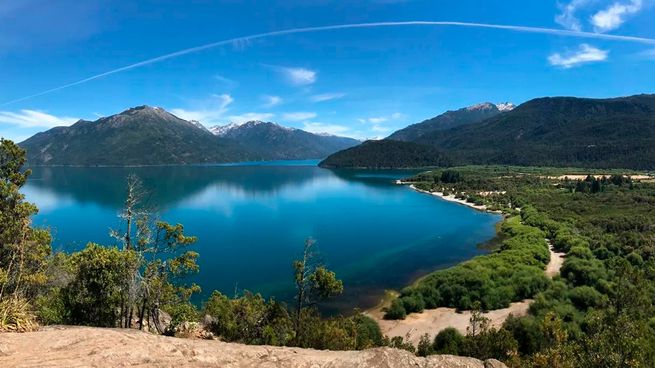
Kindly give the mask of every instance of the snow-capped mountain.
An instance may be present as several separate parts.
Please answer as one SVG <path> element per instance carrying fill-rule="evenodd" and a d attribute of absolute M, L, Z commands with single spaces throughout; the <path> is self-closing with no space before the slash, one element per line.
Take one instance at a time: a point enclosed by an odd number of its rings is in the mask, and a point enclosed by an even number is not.
<path fill-rule="evenodd" d="M 437 116 L 397 131 L 388 137 L 387 139 L 403 141 L 413 141 L 424 135 L 461 126 L 472 124 L 494 116 L 504 111 L 509 111 L 515 106 L 510 103 L 495 104 L 490 102 L 484 102 L 456 110 L 449 111 Z"/>
<path fill-rule="evenodd" d="M 209 128 L 210 132 L 217 136 L 230 139 L 253 151 L 261 152 L 263 156 L 278 159 L 293 159 L 322 158 L 337 151 L 356 145 L 360 142 L 354 139 L 323 134 L 316 134 L 293 128 L 282 126 L 276 123 L 259 121 L 251 121 L 243 123 L 232 123 L 225 125 L 219 125 Z"/>
<path fill-rule="evenodd" d="M 498 110 L 502 112 L 510 111 L 514 109 L 516 107 L 513 103 L 509 102 L 504 102 L 495 105 Z"/>

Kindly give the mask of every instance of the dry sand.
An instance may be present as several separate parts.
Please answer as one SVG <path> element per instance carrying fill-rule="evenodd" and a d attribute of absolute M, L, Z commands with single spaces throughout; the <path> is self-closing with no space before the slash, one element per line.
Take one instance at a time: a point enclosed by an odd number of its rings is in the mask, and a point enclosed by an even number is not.
<path fill-rule="evenodd" d="M 446 196 L 441 192 L 433 192 L 422 190 L 417 188 L 413 185 L 408 186 L 416 191 L 427 194 L 433 195 L 447 201 L 457 203 L 472 208 L 482 211 L 487 211 L 487 207 L 484 205 L 477 205 L 462 199 L 457 198 L 452 194 Z"/>
<path fill-rule="evenodd" d="M 416 345 L 422 335 L 427 334 L 433 337 L 439 332 L 448 327 L 454 327 L 464 335 L 467 331 L 471 315 L 470 311 L 459 312 L 455 309 L 442 307 L 408 315 L 405 320 L 383 320 L 383 309 L 391 301 L 387 301 L 364 313 L 377 321 L 381 329 L 382 333 L 390 337 L 399 336 L 407 339 Z M 489 311 L 483 315 L 490 320 L 491 327 L 500 327 L 510 314 L 517 316 L 526 315 L 532 300 L 528 299 L 513 303 L 507 308 Z M 558 274 L 564 259 L 564 253 L 556 253 L 548 241 L 550 248 L 550 260 L 544 272 L 551 278 Z"/>

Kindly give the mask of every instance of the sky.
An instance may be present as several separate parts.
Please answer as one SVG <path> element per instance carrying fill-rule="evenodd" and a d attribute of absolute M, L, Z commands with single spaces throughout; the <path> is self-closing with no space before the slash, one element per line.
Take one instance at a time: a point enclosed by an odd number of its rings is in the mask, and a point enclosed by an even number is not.
<path fill-rule="evenodd" d="M 384 137 L 398 129 L 450 110 L 488 101 L 521 103 L 542 96 L 611 97 L 655 92 L 655 0 L 502 0 L 414 0 L 268 0 L 179 1 L 167 0 L 0 0 L 0 136 L 18 141 L 55 126 L 70 125 L 79 119 L 94 120 L 140 105 L 160 106 L 180 117 L 197 120 L 208 126 L 253 120 L 273 121 L 286 126 L 364 139 Z M 411 21 L 459 23 L 418 24 Z M 329 27 L 364 23 L 368 26 Z"/>

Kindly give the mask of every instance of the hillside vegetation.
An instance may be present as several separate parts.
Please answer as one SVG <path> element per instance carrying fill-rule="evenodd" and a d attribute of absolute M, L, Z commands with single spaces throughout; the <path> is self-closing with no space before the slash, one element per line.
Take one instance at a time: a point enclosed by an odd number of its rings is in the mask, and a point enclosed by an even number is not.
<path fill-rule="evenodd" d="M 387 137 L 388 140 L 407 141 L 409 142 L 414 141 L 427 134 L 443 130 L 446 130 L 479 122 L 491 117 L 498 115 L 502 111 L 495 105 L 488 102 L 452 111 L 448 111 L 435 117 L 407 127 L 397 131 Z"/>
<path fill-rule="evenodd" d="M 330 135 L 313 134 L 299 129 L 284 127 L 271 122 L 251 121 L 240 125 L 233 125 L 215 128 L 211 130 L 220 137 L 230 139 L 238 143 L 268 160 L 288 160 L 321 159 L 331 154 L 361 143 L 355 139 Z"/>
<path fill-rule="evenodd" d="M 409 141 L 419 145 L 401 145 L 393 146 L 384 140 L 370 143 L 367 147 L 361 146 L 332 155 L 320 164 L 325 167 L 351 167 L 354 162 L 360 167 L 379 167 L 389 159 L 375 153 L 384 151 L 388 157 L 409 157 L 391 162 L 397 167 L 416 167 L 416 161 L 413 157 L 424 156 L 423 162 L 449 161 L 456 165 L 473 164 L 488 164 L 548 166 L 569 166 L 595 168 L 655 169 L 655 147 L 652 143 L 655 138 L 655 95 L 638 95 L 628 97 L 608 99 L 596 99 L 565 97 L 540 98 L 529 101 L 510 111 L 499 114 L 484 120 L 451 129 L 432 131 Z"/>
<path fill-rule="evenodd" d="M 499 308 L 521 298 L 535 298 L 528 317 L 508 319 L 501 329 L 487 329 L 477 338 L 487 341 L 489 351 L 508 350 L 515 346 L 517 355 L 524 357 L 520 366 L 543 367 L 649 367 L 655 365 L 655 309 L 653 305 L 655 294 L 655 184 L 653 179 L 634 180 L 617 172 L 577 179 L 566 179 L 565 170 L 490 166 L 477 166 L 435 170 L 417 175 L 407 180 L 422 190 L 454 193 L 459 197 L 512 215 L 502 225 L 497 247 L 490 253 L 445 270 L 434 272 L 404 290 L 387 311 L 387 318 L 404 318 L 405 314 L 442 306 L 479 310 Z M 473 355 L 466 345 L 472 336 L 462 336 L 455 330 L 447 329 L 437 335 L 433 341 L 424 339 L 424 350 L 440 353 L 460 353 Z M 567 252 L 560 276 L 550 280 L 541 273 L 548 257 L 545 239 L 549 239 L 557 250 Z M 484 331 L 486 321 L 481 317 L 477 327 Z M 517 357 L 510 354 L 502 358 L 508 363 Z"/>
<path fill-rule="evenodd" d="M 286 128 L 273 123 L 251 122 L 235 126 L 224 134 L 216 135 L 196 121 L 186 121 L 158 107 L 140 106 L 94 121 L 81 120 L 70 126 L 56 127 L 44 132 L 39 133 L 20 143 L 27 152 L 27 163 L 33 166 L 115 166 L 205 164 L 232 162 L 293 159 L 299 160 L 323 158 L 332 153 L 356 145 L 359 141 L 349 138 L 315 134 L 296 129 Z"/>

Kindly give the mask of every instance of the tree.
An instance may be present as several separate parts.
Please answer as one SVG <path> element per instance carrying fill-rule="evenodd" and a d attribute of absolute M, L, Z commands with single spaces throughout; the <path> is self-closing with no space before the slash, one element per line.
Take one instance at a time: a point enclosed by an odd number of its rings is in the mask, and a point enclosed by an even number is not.
<path fill-rule="evenodd" d="M 20 193 L 20 188 L 26 183 L 31 171 L 22 169 L 25 163 L 25 151 L 9 140 L 0 139 L 0 330 L 28 330 L 35 326 L 30 303 L 37 293 L 39 288 L 46 283 L 47 277 L 44 271 L 47 258 L 51 251 L 50 243 L 51 239 L 48 231 L 31 228 L 31 217 L 38 212 L 37 206 L 25 201 L 24 195 Z"/>
<path fill-rule="evenodd" d="M 323 266 L 318 264 L 317 259 L 317 255 L 314 249 L 315 241 L 312 239 L 307 239 L 304 245 L 302 258 L 293 262 L 294 274 L 294 279 L 296 286 L 296 292 L 295 329 L 297 342 L 302 332 L 302 308 L 314 306 L 318 302 L 343 293 L 343 285 L 342 281 L 337 279 L 335 273 Z"/>
<path fill-rule="evenodd" d="M 69 260 L 72 266 L 74 278 L 62 291 L 62 295 L 68 323 L 105 327 L 116 327 L 119 320 L 125 281 L 131 277 L 133 271 L 138 265 L 137 255 L 134 251 L 120 250 L 115 247 L 105 247 L 97 244 L 89 243 L 85 249 L 72 255 Z"/>
<path fill-rule="evenodd" d="M 199 268 L 197 264 L 198 253 L 184 249 L 197 241 L 196 237 L 184 235 L 184 226 L 180 224 L 173 225 L 162 221 L 153 220 L 153 214 L 144 204 L 147 194 L 140 179 L 131 173 L 127 178 L 125 205 L 118 217 L 124 221 L 124 231 L 112 230 L 110 235 L 121 242 L 123 252 L 135 252 L 138 262 L 129 270 L 122 286 L 119 326 L 126 328 L 132 327 L 135 311 L 137 316 L 139 329 L 143 329 L 145 323 L 153 318 L 158 332 L 163 333 L 165 329 L 159 323 L 159 309 L 167 305 L 175 323 L 195 316 L 195 308 L 189 301 L 191 295 L 200 291 L 200 287 L 194 284 L 188 286 L 182 285 L 181 279 L 188 274 L 198 272 Z"/>
<path fill-rule="evenodd" d="M 434 340 L 433 347 L 434 352 L 438 354 L 443 354 L 458 355 L 462 346 L 464 342 L 464 337 L 459 331 L 452 327 L 448 327 L 438 333 Z"/>

